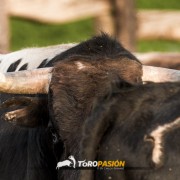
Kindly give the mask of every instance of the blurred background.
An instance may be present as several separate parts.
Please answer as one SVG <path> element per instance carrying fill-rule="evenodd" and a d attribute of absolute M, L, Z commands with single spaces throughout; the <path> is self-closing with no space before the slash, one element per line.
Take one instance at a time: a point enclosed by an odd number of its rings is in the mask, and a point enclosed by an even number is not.
<path fill-rule="evenodd" d="M 128 49 L 132 51 L 143 52 L 155 51 L 168 52 L 180 52 L 180 0 L 0 0 L 0 52 L 3 53 L 20 49 L 27 47 L 37 46 L 45 46 L 64 43 L 80 42 L 89 38 L 94 35 L 99 34 L 101 31 L 106 32 L 115 37 Z"/>

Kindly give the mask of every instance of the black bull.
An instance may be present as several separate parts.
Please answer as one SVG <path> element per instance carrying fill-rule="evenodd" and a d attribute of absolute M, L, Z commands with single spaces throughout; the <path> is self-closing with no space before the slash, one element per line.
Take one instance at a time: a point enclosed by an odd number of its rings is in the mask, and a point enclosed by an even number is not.
<path fill-rule="evenodd" d="M 54 152 L 55 151 L 51 135 L 47 126 L 49 120 L 48 114 L 47 103 L 43 103 L 46 96 L 39 97 L 37 94 L 37 98 L 33 97 L 32 100 L 25 97 L 14 98 L 2 105 L 5 109 L 1 110 L 2 119 L 7 120 L 5 121 L 0 121 L 0 133 L 1 131 L 0 142 L 1 145 L 0 150 L 0 179 L 6 180 L 27 180 L 51 179 L 55 180 L 57 177 L 56 164 L 60 159 L 57 157 L 61 156 L 62 159 L 66 157 L 65 151 L 61 153 L 64 149 L 62 145 L 58 150 L 58 154 Z M 60 54 L 45 66 L 52 66 L 55 62 L 76 56 L 78 57 L 83 57 L 89 61 L 93 61 L 93 63 L 98 60 L 103 58 L 116 59 L 125 57 L 130 59 L 130 61 L 139 62 L 134 56 L 121 46 L 118 42 L 111 39 L 105 35 L 93 38 Z M 137 83 L 141 82 L 141 66 L 138 62 L 139 70 L 132 72 L 136 73 L 126 77 L 131 82 Z M 39 127 L 30 128 L 14 126 L 6 121 L 11 120 L 15 124 L 22 125 L 28 122 L 28 126 L 33 126 L 36 120 Z M 6 94 L 1 94 L 1 103 L 13 96 Z M 16 112 L 12 115 L 4 116 L 5 111 L 13 111 L 16 110 L 21 110 Z M 59 141 L 63 140 L 59 132 L 56 133 L 61 137 Z M 49 118 L 53 119 L 54 114 Z"/>
<path fill-rule="evenodd" d="M 58 127 L 60 123 L 62 129 L 56 131 L 62 139 L 69 136 L 68 142 L 64 142 L 64 147 L 65 147 L 61 161 L 67 158 L 70 154 L 75 155 L 76 160 L 99 160 L 104 161 L 121 160 L 125 160 L 125 170 L 97 170 L 94 172 L 82 170 L 81 172 L 77 170 L 71 170 L 69 171 L 61 169 L 58 171 L 59 175 L 59 179 L 99 179 L 123 179 L 134 180 L 145 179 L 149 180 L 161 178 L 168 180 L 176 180 L 180 176 L 178 169 L 180 168 L 179 149 L 180 145 L 179 141 L 180 113 L 180 83 L 168 83 L 156 84 L 152 83 L 144 85 L 140 85 L 136 87 L 132 86 L 128 83 L 123 83 L 115 78 L 115 82 L 109 82 L 106 86 L 107 91 L 104 94 L 106 95 L 98 99 L 94 98 L 90 113 L 89 112 L 86 119 L 78 119 L 76 112 L 74 112 L 72 107 L 76 104 L 69 105 L 68 107 L 64 104 L 64 108 L 58 107 L 56 103 L 63 103 L 65 99 L 70 101 L 71 103 L 73 98 L 71 93 L 64 97 L 64 93 L 68 92 L 68 88 L 57 98 L 55 95 L 56 101 L 53 100 L 53 96 L 51 96 L 49 100 L 52 107 L 56 106 L 51 113 L 53 116 L 52 122 Z M 69 125 L 57 120 L 60 111 L 62 116 L 66 114 L 65 110 L 70 112 L 71 110 L 72 122 L 67 122 Z M 81 81 L 75 85 L 82 85 Z M 81 106 L 80 101 L 76 106 Z M 63 134 L 68 130 L 69 134 Z M 77 125 L 78 130 L 74 129 Z M 75 121 L 73 125 L 73 120 Z"/>
<path fill-rule="evenodd" d="M 145 127 L 149 125 L 151 128 L 147 130 L 147 135 L 160 124 L 176 120 L 174 119 L 179 116 L 178 112 L 167 108 L 162 111 L 163 107 L 162 103 L 169 102 L 169 107 L 172 103 L 172 107 L 180 107 L 173 103 L 173 96 L 179 102 L 177 95 L 172 92 L 179 94 L 179 85 L 178 83 L 162 85 L 164 88 L 157 84 L 147 85 L 143 85 L 135 89 L 131 86 L 141 82 L 140 79 L 141 73 L 137 71 L 132 72 L 133 68 L 129 70 L 128 74 L 124 73 L 120 74 L 115 71 L 115 65 L 110 67 L 110 71 L 107 71 L 110 65 L 102 66 L 102 62 L 101 45 L 95 52 L 92 47 L 92 49 L 87 48 L 88 51 L 83 56 L 79 55 L 75 57 L 67 59 L 65 63 L 61 63 L 55 66 L 55 68 L 50 87 L 50 92 L 48 102 L 50 109 L 50 118 L 57 133 L 64 146 L 61 147 L 59 152 L 63 151 L 59 160 L 64 160 L 70 155 L 74 155 L 76 159 L 86 158 L 90 160 L 98 159 L 99 157 L 104 160 L 117 157 L 110 156 L 116 152 L 118 146 L 120 146 L 120 151 L 126 151 L 126 149 L 131 148 L 121 156 L 127 161 L 127 165 L 131 167 L 136 167 L 134 158 L 139 152 L 140 156 L 143 153 L 147 154 L 147 161 L 151 166 L 150 155 L 153 149 L 153 138 L 147 138 L 147 142 L 151 141 L 151 149 L 143 145 L 140 138 L 146 135 L 144 132 Z M 133 174 L 124 173 L 120 174 L 115 171 L 111 172 L 114 174 L 109 174 L 105 171 L 100 174 L 97 170 L 96 177 L 104 179 L 120 177 L 126 179 L 135 179 Z M 58 170 L 59 178 L 70 179 L 76 179 L 80 176 L 85 179 L 82 170 L 82 174 L 78 171 Z M 112 103 L 117 99 L 119 103 L 114 103 L 114 106 L 109 105 L 109 103 L 103 102 L 104 110 L 98 109 L 97 107 L 92 111 L 94 103 L 97 97 L 104 97 L 104 95 L 109 98 Z M 161 115 L 165 112 L 170 114 L 166 119 L 160 119 L 154 123 L 155 120 L 150 121 L 142 112 L 142 107 L 146 107 L 147 114 Z M 95 54 L 98 53 L 98 63 L 85 56 L 90 52 Z M 42 148 L 43 152 L 48 147 L 51 146 L 51 142 L 44 143 L 50 138 L 42 135 L 46 141 L 41 141 L 44 146 Z M 52 155 L 52 159 L 54 159 L 53 151 L 50 147 L 48 154 L 42 154 L 44 155 L 42 159 L 49 159 L 49 154 Z M 111 137 L 111 133 L 116 129 L 114 138 L 113 136 L 113 144 L 106 140 L 106 136 Z M 112 150 L 110 148 L 108 154 L 101 152 L 106 145 L 106 144 L 112 146 Z M 153 177 L 154 170 L 148 177 L 144 172 L 141 174 L 137 174 L 138 177 L 147 178 Z M 103 55 L 108 59 L 108 53 L 112 55 L 110 58 L 119 59 L 116 55 L 111 52 L 103 51 L 107 54 Z M 37 104 L 32 112 L 36 115 L 38 114 L 37 120 L 39 124 L 39 113 L 35 112 L 39 110 Z M 123 111 L 126 115 L 123 120 L 119 120 L 119 110 L 123 115 Z M 135 58 L 127 52 L 118 55 L 121 57 L 124 56 Z M 91 123 L 87 123 L 92 120 L 91 116 L 95 116 L 94 121 L 95 126 L 91 127 Z M 123 125 L 122 130 L 122 134 L 117 130 L 115 125 L 120 126 Z M 142 167 L 147 167 L 142 156 L 142 158 L 140 158 Z M 131 124 L 131 117 L 137 117 L 134 115 L 139 115 L 140 122 L 134 118 Z M 25 125 L 32 125 L 31 119 L 28 116 L 29 122 L 25 121 Z M 92 128 L 96 128 L 88 136 L 87 131 Z M 136 142 L 141 145 L 140 150 L 136 149 Z M 92 144 L 86 144 L 86 138 L 89 138 L 89 142 L 94 141 Z M 103 111 L 104 117 L 100 118 L 96 114 L 102 113 Z M 96 126 L 103 118 L 107 124 L 102 123 Z M 162 109 L 154 111 L 160 104 L 162 105 Z M 154 93 L 151 97 L 151 90 L 154 88 L 157 93 Z M 97 144 L 100 143 L 99 153 L 97 153 Z M 115 82 L 117 81 L 117 86 L 113 87 L 110 86 Z M 91 149 L 90 146 L 94 147 L 94 152 L 90 153 Z M 141 103 L 141 109 L 138 105 L 136 109 L 137 102 Z M 168 89 L 169 86 L 172 91 L 165 91 L 164 89 Z M 113 97 L 109 96 L 109 92 L 113 92 Z M 100 129 L 100 139 L 98 143 L 98 135 Z M 18 114 L 15 124 L 20 119 Z M 31 166 L 33 162 L 29 161 L 26 161 Z M 49 169 L 50 173 L 55 174 L 53 170 Z M 38 143 L 34 145 L 36 150 L 37 150 Z M 137 128 L 137 134 L 132 132 Z M 32 105 L 36 99 L 32 98 Z M 49 110 L 45 108 L 44 112 L 49 111 Z M 108 44 L 108 48 L 113 47 Z M 143 99 L 145 95 L 148 99 Z M 176 174 L 172 174 L 176 179 Z M 33 160 L 33 154 L 30 153 Z M 93 176 L 86 174 L 91 178 Z M 117 146 L 113 147 L 116 142 Z M 92 71 L 88 71 L 89 67 Z M 149 104 L 153 102 L 153 106 Z M 24 113 L 24 117 L 28 114 Z M 82 153 L 78 153 L 80 149 Z M 36 156 L 40 157 L 40 153 Z M 9 164 L 11 159 L 8 159 Z M 134 112 L 132 115 L 130 111 Z M 32 138 L 31 141 L 36 140 Z M 6 147 L 3 151 L 8 149 Z M 47 162 L 49 167 L 50 163 Z M 174 165 L 178 168 L 177 164 Z M 71 67 L 77 67 L 74 69 Z M 114 117 L 113 119 L 108 117 Z M 162 176 L 159 173 L 157 175 Z M 16 147 L 19 148 L 18 144 Z M 27 155 L 26 153 L 23 158 Z M 141 132 L 139 136 L 139 131 Z"/>
<path fill-rule="evenodd" d="M 0 180 L 39 180 L 41 179 L 46 180 L 56 180 L 57 178 L 55 167 L 56 167 L 56 161 L 52 147 L 52 139 L 51 135 L 45 125 L 47 126 L 48 117 L 43 115 L 39 118 L 40 113 L 36 119 L 43 122 L 39 127 L 31 128 L 22 127 L 16 126 L 5 121 L 0 120 Z M 8 99 L 12 97 L 12 95 L 5 94 L 1 94 L 1 103 Z M 0 113 L 1 117 L 6 111 L 1 109 Z M 17 107 L 8 107 L 8 111 L 13 109 Z M 25 120 L 29 118 L 24 117 Z M 21 106 L 18 107 L 19 109 Z"/>
<path fill-rule="evenodd" d="M 77 71 L 75 68 L 76 60 L 74 62 L 68 61 L 57 65 L 54 71 L 50 88 L 50 94 L 49 99 L 51 116 L 53 117 L 52 121 L 61 139 L 64 143 L 64 152 L 60 160 L 64 160 L 70 155 L 74 155 L 77 160 L 114 160 L 121 159 L 126 161 L 126 165 L 134 171 L 121 172 L 117 171 L 96 171 L 95 175 L 96 179 L 108 179 L 109 177 L 113 179 L 126 179 L 130 180 L 139 179 L 156 179 L 159 177 L 166 177 L 170 180 L 179 178 L 178 169 L 180 167 L 179 160 L 175 163 L 175 159 L 179 152 L 178 133 L 180 122 L 179 118 L 180 114 L 180 83 L 173 83 L 138 85 L 137 87 L 128 82 L 119 74 L 110 73 L 106 74 L 107 70 L 112 68 L 106 66 L 106 60 L 101 67 L 100 62 L 92 66 L 85 60 L 80 61 L 83 68 Z M 161 132 L 157 132 L 157 136 L 162 136 L 160 138 L 162 145 L 162 156 L 160 156 L 160 162 L 153 161 L 152 157 L 157 156 L 152 154 L 157 146 L 155 136 L 150 134 L 160 126 L 165 129 Z M 63 169 L 59 171 L 60 178 L 77 179 L 81 174 L 77 169 L 68 171 Z M 96 108 L 93 108 L 97 98 L 105 96 L 108 99 L 97 103 Z M 87 179 L 88 172 L 82 171 L 82 179 Z"/>
<path fill-rule="evenodd" d="M 114 88 L 112 88 L 112 93 L 97 101 L 91 114 L 86 120 L 83 126 L 82 140 L 80 144 L 80 153 L 81 159 L 91 160 L 112 161 L 120 160 L 125 161 L 125 170 L 112 170 L 97 170 L 94 172 L 85 170 L 81 172 L 81 179 L 91 180 L 92 179 L 106 179 L 139 180 L 143 179 L 150 180 L 164 179 L 169 180 L 178 180 L 180 175 L 179 168 L 180 170 L 180 141 L 178 140 L 180 136 L 180 83 L 163 83 L 161 84 L 147 84 L 134 88 L 129 88 L 125 90 Z"/>

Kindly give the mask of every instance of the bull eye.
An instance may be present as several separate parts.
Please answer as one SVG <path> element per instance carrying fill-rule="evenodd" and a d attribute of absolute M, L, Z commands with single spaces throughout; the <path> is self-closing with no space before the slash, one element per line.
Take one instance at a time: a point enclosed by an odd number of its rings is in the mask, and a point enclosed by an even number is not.
<path fill-rule="evenodd" d="M 58 136 L 55 131 L 53 127 L 49 127 L 49 129 L 52 139 L 53 143 L 56 144 L 60 141 L 59 140 Z"/>
<path fill-rule="evenodd" d="M 54 144 L 58 143 L 58 138 L 56 133 L 52 133 L 52 139 Z"/>

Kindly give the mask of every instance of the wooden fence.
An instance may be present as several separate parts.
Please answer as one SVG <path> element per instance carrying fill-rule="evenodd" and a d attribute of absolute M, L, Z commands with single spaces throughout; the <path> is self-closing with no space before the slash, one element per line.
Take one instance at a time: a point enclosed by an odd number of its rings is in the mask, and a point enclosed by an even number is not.
<path fill-rule="evenodd" d="M 169 39 L 180 40 L 180 11 L 138 11 L 137 17 L 134 2 L 134 0 L 78 0 L 80 1 L 74 0 L 0 0 L 0 51 L 7 51 L 9 46 L 9 17 L 14 16 L 21 17 L 45 23 L 61 23 L 73 21 L 89 17 L 94 17 L 96 24 L 97 29 L 107 32 L 111 34 L 115 34 L 125 45 L 128 49 L 133 50 L 135 45 L 136 40 L 136 36 L 141 39 Z M 110 14 L 113 9 L 114 13 Z"/>

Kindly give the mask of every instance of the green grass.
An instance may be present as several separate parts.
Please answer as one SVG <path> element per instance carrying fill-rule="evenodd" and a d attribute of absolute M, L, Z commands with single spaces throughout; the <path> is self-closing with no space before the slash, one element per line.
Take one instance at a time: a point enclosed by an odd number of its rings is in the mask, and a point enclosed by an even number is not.
<path fill-rule="evenodd" d="M 94 33 L 93 27 L 93 23 L 92 19 L 88 19 L 72 23 L 65 24 L 61 25 L 56 25 L 42 24 L 37 22 L 24 20 L 23 19 L 15 18 L 11 18 L 11 35 L 12 33 L 11 42 L 11 50 L 15 50 L 19 49 L 23 47 L 40 46 L 44 46 L 63 43 L 78 42 L 88 38 L 91 37 Z"/>
<path fill-rule="evenodd" d="M 163 52 L 167 51 L 176 52 L 180 52 L 180 41 L 176 41 L 160 40 L 151 40 L 147 41 L 145 40 L 141 40 L 139 41 L 138 42 L 137 47 L 137 51 L 141 52 L 154 51 L 159 51 Z"/>
<path fill-rule="evenodd" d="M 44 46 L 63 43 L 78 42 L 82 41 L 89 38 L 95 34 L 93 27 L 93 19 L 88 19 L 75 22 L 66 24 L 56 25 L 43 24 L 18 18 L 11 18 L 10 27 L 11 25 L 11 50 L 17 50 L 25 47 L 40 46 Z M 180 41 L 174 41 L 158 40 L 148 41 L 142 40 L 137 43 L 137 51 L 143 52 L 148 51 L 180 51 Z M 137 9 L 169 9 L 180 10 L 180 1 L 178 0 L 137 0 Z"/>
<path fill-rule="evenodd" d="M 136 0 L 137 6 L 137 8 L 142 9 L 167 9 L 180 10 L 180 1 L 178 0 Z"/>

